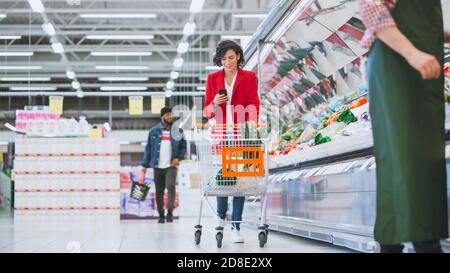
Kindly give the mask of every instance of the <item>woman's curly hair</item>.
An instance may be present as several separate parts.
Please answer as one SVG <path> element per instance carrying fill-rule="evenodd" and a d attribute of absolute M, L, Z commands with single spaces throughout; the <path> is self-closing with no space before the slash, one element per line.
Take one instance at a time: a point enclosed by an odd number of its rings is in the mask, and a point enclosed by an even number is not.
<path fill-rule="evenodd" d="M 216 49 L 216 51 L 213 60 L 214 64 L 218 66 L 222 66 L 221 61 L 221 60 L 224 56 L 228 50 L 232 49 L 235 53 L 240 55 L 240 57 L 238 61 L 238 66 L 242 66 L 245 62 L 243 51 L 240 45 L 235 42 L 231 40 L 224 40 L 219 43 Z"/>

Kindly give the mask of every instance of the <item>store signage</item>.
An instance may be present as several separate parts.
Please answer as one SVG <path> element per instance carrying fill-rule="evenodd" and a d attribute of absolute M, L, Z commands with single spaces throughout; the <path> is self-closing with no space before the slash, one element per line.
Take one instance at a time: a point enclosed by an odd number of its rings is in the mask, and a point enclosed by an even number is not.
<path fill-rule="evenodd" d="M 143 115 L 143 97 L 141 96 L 130 96 L 129 99 L 129 114 L 132 115 Z"/>
<path fill-rule="evenodd" d="M 64 97 L 62 96 L 50 96 L 49 99 L 49 108 L 50 112 L 55 113 L 53 114 L 61 115 L 63 111 L 63 101 Z"/>
<path fill-rule="evenodd" d="M 161 109 L 165 106 L 165 97 L 163 96 L 152 96 L 151 99 L 151 113 L 154 114 L 160 114 Z"/>

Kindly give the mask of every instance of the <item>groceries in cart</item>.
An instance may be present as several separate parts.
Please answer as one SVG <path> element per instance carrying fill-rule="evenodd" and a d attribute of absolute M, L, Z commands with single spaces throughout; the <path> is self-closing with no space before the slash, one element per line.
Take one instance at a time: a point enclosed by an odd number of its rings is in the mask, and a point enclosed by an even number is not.
<path fill-rule="evenodd" d="M 222 173 L 222 169 L 220 169 L 217 174 L 215 178 L 215 180 L 218 186 L 234 186 L 237 182 L 237 177 L 223 177 Z"/>

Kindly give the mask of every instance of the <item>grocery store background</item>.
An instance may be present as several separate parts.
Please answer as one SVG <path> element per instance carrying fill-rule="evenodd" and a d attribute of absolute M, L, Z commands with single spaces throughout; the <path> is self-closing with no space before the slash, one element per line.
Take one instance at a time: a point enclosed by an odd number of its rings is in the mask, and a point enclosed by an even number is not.
<path fill-rule="evenodd" d="M 373 145 L 363 61 L 367 52 L 359 44 L 365 28 L 357 15 L 357 0 L 162 0 L 0 0 L 0 252 L 372 252 L 376 246 L 372 238 L 375 215 L 375 164 L 372 151 Z M 258 73 L 261 104 L 260 123 L 275 125 L 270 145 L 270 174 L 267 178 L 267 216 L 270 230 L 267 246 L 259 247 L 256 225 L 248 224 L 242 228 L 245 244 L 233 244 L 225 238 L 222 248 L 217 248 L 214 236 L 215 218 L 208 210 L 204 210 L 202 242 L 197 246 L 194 242 L 194 231 L 200 204 L 200 180 L 193 128 L 208 121 L 202 117 L 206 76 L 220 68 L 213 65 L 213 54 L 218 41 L 232 39 L 242 44 L 246 61 L 244 68 Z M 130 198 L 130 186 L 138 177 L 149 128 L 160 122 L 159 111 L 164 106 L 171 106 L 184 129 L 188 144 L 187 158 L 179 167 L 177 182 L 176 219 L 173 223 L 157 224 L 152 170 L 147 173 L 146 182 L 152 185 L 147 199 L 140 202 Z M 244 210 L 244 220 L 258 219 L 261 198 L 248 196 Z M 446 50 L 446 114 L 450 118 L 450 45 Z M 450 27 L 450 1 L 443 0 L 445 26 Z M 444 240 L 442 244 L 446 252 L 450 252 L 450 241 Z M 24 137 L 24 134 L 55 136 L 59 137 Z M 445 129 L 450 132 L 450 119 Z"/>

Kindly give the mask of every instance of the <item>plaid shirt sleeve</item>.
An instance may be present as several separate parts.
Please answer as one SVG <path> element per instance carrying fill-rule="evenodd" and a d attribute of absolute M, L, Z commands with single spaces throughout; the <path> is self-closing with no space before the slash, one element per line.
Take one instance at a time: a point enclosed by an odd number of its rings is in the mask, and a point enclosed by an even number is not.
<path fill-rule="evenodd" d="M 398 0 L 359 0 L 359 14 L 366 28 L 364 35 L 361 42 L 362 47 L 366 48 L 370 48 L 376 39 L 376 32 L 387 28 L 397 26 L 391 15 L 391 11 L 395 8 Z"/>

